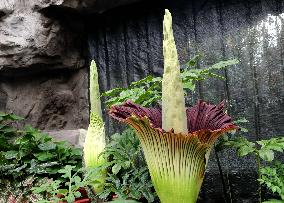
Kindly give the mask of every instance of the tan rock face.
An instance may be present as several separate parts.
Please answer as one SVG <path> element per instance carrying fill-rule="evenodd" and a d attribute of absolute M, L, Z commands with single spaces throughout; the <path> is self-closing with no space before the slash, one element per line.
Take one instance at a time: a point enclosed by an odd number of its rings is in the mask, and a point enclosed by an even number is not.
<path fill-rule="evenodd" d="M 45 8 L 51 4 L 38 4 L 45 1 L 34 1 L 28 0 L 24 1 L 12 0 L 2 0 L 0 3 L 1 20 L 0 18 L 0 69 L 15 68 L 23 68 L 38 64 L 41 64 L 51 68 L 79 68 L 84 66 L 84 60 L 78 48 L 73 45 L 77 37 L 75 33 L 71 33 L 56 19 L 48 18 L 41 13 L 41 9 Z M 63 1 L 52 2 L 58 4 Z"/>

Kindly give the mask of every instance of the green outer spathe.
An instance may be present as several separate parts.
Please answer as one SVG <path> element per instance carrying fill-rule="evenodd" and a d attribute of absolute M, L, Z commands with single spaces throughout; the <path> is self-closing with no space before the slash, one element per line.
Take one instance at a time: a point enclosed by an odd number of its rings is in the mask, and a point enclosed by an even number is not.
<path fill-rule="evenodd" d="M 199 191 L 202 185 L 205 169 L 205 155 L 211 146 L 205 143 L 201 143 L 197 137 L 193 135 L 177 134 L 170 132 L 162 132 L 158 129 L 152 128 L 147 118 L 141 119 L 134 116 L 127 119 L 128 124 L 132 126 L 136 131 L 141 143 L 154 187 L 160 199 L 161 203 L 195 203 L 197 200 Z"/>

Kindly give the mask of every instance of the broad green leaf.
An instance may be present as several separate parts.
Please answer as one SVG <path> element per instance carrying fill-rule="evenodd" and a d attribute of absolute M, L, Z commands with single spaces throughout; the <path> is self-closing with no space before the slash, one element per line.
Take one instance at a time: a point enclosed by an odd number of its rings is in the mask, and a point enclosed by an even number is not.
<path fill-rule="evenodd" d="M 47 161 L 54 157 L 55 156 L 51 153 L 47 152 L 40 152 L 33 155 L 39 160 L 42 161 Z"/>
<path fill-rule="evenodd" d="M 64 195 L 68 193 L 68 190 L 66 189 L 58 189 L 58 193 Z"/>
<path fill-rule="evenodd" d="M 274 152 L 272 150 L 266 149 L 260 149 L 259 152 L 259 156 L 264 160 L 270 162 L 274 160 Z"/>
<path fill-rule="evenodd" d="M 26 168 L 27 166 L 27 164 L 25 164 L 12 170 L 13 172 L 18 173 L 22 170 Z"/>
<path fill-rule="evenodd" d="M 119 164 L 115 164 L 112 168 L 112 170 L 113 174 L 117 174 L 121 169 L 122 166 Z"/>
<path fill-rule="evenodd" d="M 46 143 L 42 143 L 38 145 L 39 149 L 45 151 L 52 150 L 56 148 L 56 144 L 52 142 L 48 142 Z"/>
<path fill-rule="evenodd" d="M 141 85 L 142 84 L 146 83 L 147 84 L 153 80 L 153 76 L 150 75 L 136 82 L 132 82 L 130 86 L 130 88 Z"/>
<path fill-rule="evenodd" d="M 11 150 L 13 151 L 8 151 L 3 153 L 6 159 L 13 159 L 17 158 L 19 152 L 17 151 L 15 151 Z"/>
<path fill-rule="evenodd" d="M 240 156 L 245 156 L 249 154 L 254 152 L 256 150 L 254 148 L 250 146 L 244 145 L 245 146 L 241 146 L 238 150 L 239 157 Z"/>
<path fill-rule="evenodd" d="M 75 184 L 78 184 L 82 181 L 80 177 L 79 176 L 75 176 L 74 179 Z"/>
<path fill-rule="evenodd" d="M 270 200 L 261 202 L 264 203 L 284 203 L 284 200 L 280 200 L 272 199 Z"/>
<path fill-rule="evenodd" d="M 239 63 L 239 60 L 235 59 L 231 59 L 233 60 L 221 61 L 215 64 L 208 68 L 208 69 L 213 70 L 217 70 L 222 69 L 228 66 L 235 65 Z"/>

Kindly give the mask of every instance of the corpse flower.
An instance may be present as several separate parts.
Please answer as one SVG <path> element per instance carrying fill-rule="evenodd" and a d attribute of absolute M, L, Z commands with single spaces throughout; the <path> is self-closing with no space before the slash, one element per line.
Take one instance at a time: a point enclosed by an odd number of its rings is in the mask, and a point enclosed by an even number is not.
<path fill-rule="evenodd" d="M 155 189 L 162 203 L 191 203 L 196 202 L 203 179 L 208 156 L 215 141 L 225 132 L 237 129 L 235 125 L 231 123 L 231 118 L 223 112 L 224 102 L 217 105 L 212 105 L 200 100 L 198 104 L 186 110 L 188 131 L 187 133 L 175 133 L 174 128 L 166 132 L 162 127 L 162 114 L 160 109 L 142 107 L 130 101 L 118 106 L 113 106 L 109 112 L 110 116 L 118 120 L 126 123 L 135 129 L 140 140 Z"/>
<path fill-rule="evenodd" d="M 87 132 L 84 145 L 84 160 L 85 166 L 89 168 L 94 168 L 99 167 L 106 161 L 100 154 L 104 149 L 106 145 L 105 136 L 105 130 L 104 123 L 102 118 L 102 114 L 100 96 L 99 88 L 98 77 L 97 67 L 95 61 L 92 61 L 90 68 L 90 121 Z M 102 177 L 97 180 L 98 183 L 93 185 L 95 192 L 102 192 L 101 184 L 105 181 L 104 173 L 103 171 Z"/>
<path fill-rule="evenodd" d="M 154 187 L 162 203 L 192 203 L 196 202 L 203 179 L 208 158 L 212 147 L 217 138 L 226 132 L 238 128 L 232 122 L 230 117 L 224 111 L 224 104 L 223 102 L 218 105 L 211 105 L 201 100 L 194 106 L 190 108 L 185 107 L 184 93 L 182 83 L 180 76 L 180 67 L 172 29 L 172 20 L 170 12 L 166 9 L 164 20 L 163 32 L 164 32 L 163 50 L 164 56 L 164 71 L 162 85 L 162 109 L 154 108 L 146 108 L 133 103 L 132 101 L 128 101 L 121 105 L 112 106 L 108 114 L 115 119 L 128 124 L 135 129 L 141 143 Z"/>

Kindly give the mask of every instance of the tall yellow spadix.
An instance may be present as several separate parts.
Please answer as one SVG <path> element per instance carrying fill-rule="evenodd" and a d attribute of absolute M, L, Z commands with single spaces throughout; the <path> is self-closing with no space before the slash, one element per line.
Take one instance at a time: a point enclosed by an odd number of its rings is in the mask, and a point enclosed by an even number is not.
<path fill-rule="evenodd" d="M 164 37 L 163 42 L 164 69 L 162 84 L 162 128 L 167 131 L 174 129 L 174 133 L 188 133 L 184 93 L 183 86 L 180 74 L 180 66 L 176 47 L 174 39 L 173 31 L 172 26 L 172 17 L 170 12 L 166 9 L 165 11 L 163 27 L 163 33 Z"/>

